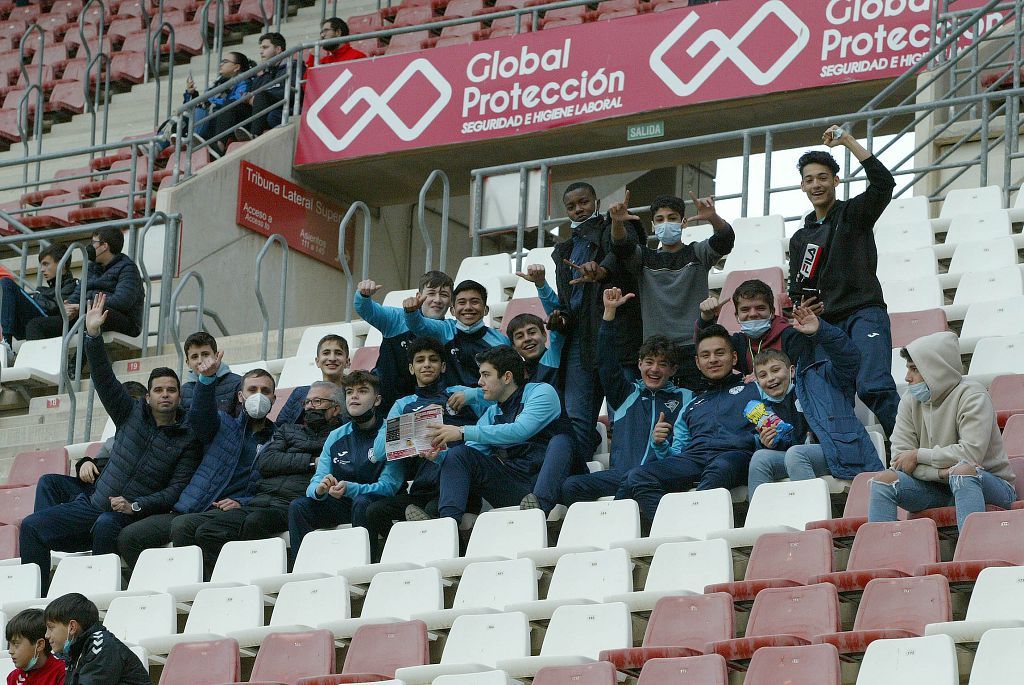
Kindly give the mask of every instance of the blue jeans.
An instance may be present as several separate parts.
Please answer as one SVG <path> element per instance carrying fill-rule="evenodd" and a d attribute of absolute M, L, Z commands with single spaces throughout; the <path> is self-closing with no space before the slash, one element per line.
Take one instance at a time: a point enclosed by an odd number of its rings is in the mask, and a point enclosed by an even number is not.
<path fill-rule="evenodd" d="M 20 340 L 26 339 L 26 326 L 28 322 L 36 318 L 46 316 L 46 314 L 36 302 L 13 280 L 9 278 L 1 278 L 0 283 L 0 297 L 2 297 L 2 307 L 0 307 L 0 326 L 5 339 L 16 338 Z"/>
<path fill-rule="evenodd" d="M 626 473 L 618 470 L 607 470 L 593 473 L 589 473 L 572 476 L 565 480 L 561 487 L 561 503 L 568 507 L 577 502 L 597 501 L 600 497 L 614 496 L 618 499 L 627 499 L 629 495 L 626 485 Z"/>
<path fill-rule="evenodd" d="M 82 494 L 89 496 L 94 492 L 94 485 L 83 481 L 76 477 L 57 474 L 46 474 L 41 476 L 37 484 L 34 507 L 34 511 L 38 512 L 53 506 L 70 502 Z"/>
<path fill-rule="evenodd" d="M 584 343 L 578 335 L 571 335 L 568 341 L 568 348 L 565 358 L 565 386 L 563 399 L 565 410 L 570 422 L 574 447 L 586 462 L 594 452 L 598 441 L 595 427 L 600 410 L 603 391 L 596 368 L 587 370 L 582 363 L 582 347 Z"/>
<path fill-rule="evenodd" d="M 70 551 L 80 551 L 91 550 L 94 555 L 117 553 L 117 538 L 122 528 L 136 519 L 126 514 L 101 510 L 93 506 L 85 495 L 81 495 L 72 501 L 33 513 L 22 521 L 20 532 L 20 550 L 22 563 L 35 563 L 41 568 L 42 588 L 44 595 L 49 583 L 50 555 L 51 550 Z"/>
<path fill-rule="evenodd" d="M 786 451 L 766 449 L 757 450 L 751 459 L 748 477 L 748 499 L 752 497 L 755 491 L 760 485 L 788 478 L 792 480 L 807 480 L 830 474 L 822 448 L 819 444 L 802 444 L 792 446 Z"/>
<path fill-rule="evenodd" d="M 914 514 L 925 509 L 955 505 L 957 514 L 957 525 L 961 531 L 968 514 L 985 511 L 986 503 L 1008 509 L 1017 498 L 1014 486 L 978 467 L 976 475 L 951 475 L 948 483 L 919 480 L 901 471 L 897 471 L 898 481 L 892 484 L 872 480 L 870 484 L 870 495 L 868 515 L 869 521 L 896 521 L 898 506 Z"/>
<path fill-rule="evenodd" d="M 847 334 L 860 353 L 860 363 L 856 385 L 857 395 L 874 414 L 881 424 L 886 434 L 890 437 L 894 428 L 899 401 L 899 396 L 891 372 L 891 353 L 892 347 L 890 321 L 886 310 L 881 307 L 866 307 L 852 314 L 844 320 L 834 324 Z"/>
<path fill-rule="evenodd" d="M 368 506 L 381 497 L 376 495 L 366 495 L 358 497 L 354 500 L 344 497 L 337 499 L 328 495 L 322 500 L 317 500 L 310 497 L 300 497 L 290 503 L 288 512 L 289 548 L 289 567 L 293 566 L 301 543 L 306 534 L 319 528 L 331 528 L 350 523 L 354 527 L 367 527 L 365 514 Z"/>
<path fill-rule="evenodd" d="M 705 456 L 689 455 L 684 451 L 682 455 L 648 462 L 631 470 L 626 476 L 626 486 L 631 498 L 638 502 L 642 516 L 648 521 L 653 521 L 660 500 L 665 493 L 683 491 L 695 485 L 697 490 L 708 490 L 716 488 L 732 489 L 746 481 L 750 454 L 742 451 L 727 451 Z"/>

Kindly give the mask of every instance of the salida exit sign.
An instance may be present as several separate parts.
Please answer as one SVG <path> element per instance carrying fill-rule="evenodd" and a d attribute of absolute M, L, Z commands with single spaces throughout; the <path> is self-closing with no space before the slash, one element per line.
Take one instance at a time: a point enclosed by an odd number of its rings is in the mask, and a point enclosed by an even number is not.
<path fill-rule="evenodd" d="M 657 121 L 631 125 L 627 126 L 627 142 L 639 140 L 662 137 L 664 136 L 664 121 Z"/>

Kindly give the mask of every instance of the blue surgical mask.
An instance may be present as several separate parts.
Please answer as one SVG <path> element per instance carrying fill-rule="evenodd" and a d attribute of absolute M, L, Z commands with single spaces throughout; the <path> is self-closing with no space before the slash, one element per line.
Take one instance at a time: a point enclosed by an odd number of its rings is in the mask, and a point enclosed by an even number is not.
<path fill-rule="evenodd" d="M 916 383 L 910 384 L 908 389 L 911 396 L 918 401 L 924 403 L 929 402 L 932 396 L 932 392 L 925 382 Z"/>
<path fill-rule="evenodd" d="M 37 667 L 38 663 L 38 654 L 34 654 L 26 666 L 23 670 L 27 672 L 31 671 Z"/>
<path fill-rule="evenodd" d="M 677 245 L 681 240 L 682 224 L 678 222 L 665 222 L 655 224 L 653 228 L 658 239 L 664 245 Z"/>
<path fill-rule="evenodd" d="M 468 326 L 459 321 L 456 321 L 456 327 L 460 332 L 467 333 L 474 333 L 482 329 L 485 325 L 484 319 L 482 319 L 476 323 L 472 325 Z"/>
<path fill-rule="evenodd" d="M 61 651 L 61 654 L 65 656 L 69 656 L 71 645 L 72 647 L 73 640 L 72 636 L 69 635 L 65 642 Z"/>
<path fill-rule="evenodd" d="M 760 338 L 769 331 L 772 325 L 772 319 L 755 320 L 739 322 L 741 332 L 748 337 L 756 339 Z"/>
<path fill-rule="evenodd" d="M 594 218 L 598 216 L 600 210 L 595 209 L 594 213 L 588 217 L 581 221 L 570 221 L 570 225 L 571 229 L 575 229 L 580 226 Z"/>

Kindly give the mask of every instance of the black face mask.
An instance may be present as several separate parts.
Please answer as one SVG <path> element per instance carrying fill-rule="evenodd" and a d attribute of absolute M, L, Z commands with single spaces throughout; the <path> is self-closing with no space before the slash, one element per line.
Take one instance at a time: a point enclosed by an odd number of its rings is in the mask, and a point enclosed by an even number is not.
<path fill-rule="evenodd" d="M 95 262 L 97 257 L 95 245 L 90 244 L 86 246 L 86 251 L 87 257 L 89 262 Z"/>
<path fill-rule="evenodd" d="M 355 415 L 349 414 L 350 419 L 353 423 L 360 424 L 366 422 L 368 422 L 374 418 L 375 407 L 371 407 L 369 410 L 359 415 Z"/>
<path fill-rule="evenodd" d="M 305 423 L 307 427 L 314 431 L 318 431 L 324 427 L 328 422 L 325 409 L 311 409 L 305 411 Z"/>

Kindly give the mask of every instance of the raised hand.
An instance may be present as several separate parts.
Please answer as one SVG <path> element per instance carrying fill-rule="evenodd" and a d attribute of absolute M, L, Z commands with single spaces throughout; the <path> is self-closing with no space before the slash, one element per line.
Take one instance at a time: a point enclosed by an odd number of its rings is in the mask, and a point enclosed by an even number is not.
<path fill-rule="evenodd" d="M 718 317 L 722 307 L 722 303 L 714 296 L 710 296 L 699 304 L 699 308 L 701 319 L 707 322 L 715 321 Z"/>
<path fill-rule="evenodd" d="M 654 444 L 661 444 L 667 441 L 672 432 L 672 424 L 666 421 L 664 412 L 660 412 L 658 420 L 652 432 L 652 440 Z"/>
<path fill-rule="evenodd" d="M 823 144 L 830 148 L 842 145 L 846 145 L 850 142 L 855 140 L 849 132 L 845 131 L 838 125 L 832 125 L 823 133 L 822 138 Z M 842 133 L 834 137 L 833 133 L 838 131 Z"/>
<path fill-rule="evenodd" d="M 219 350 L 215 356 L 203 359 L 197 367 L 196 372 L 199 375 L 209 377 L 215 377 L 221 365 L 224 353 L 223 350 Z"/>
<path fill-rule="evenodd" d="M 546 283 L 546 267 L 542 264 L 532 264 L 527 266 L 526 272 L 516 272 L 517 276 L 535 284 L 539 289 Z"/>
<path fill-rule="evenodd" d="M 369 279 L 358 282 L 357 289 L 362 296 L 368 298 L 380 290 L 383 286 Z"/>
<path fill-rule="evenodd" d="M 807 307 L 814 315 L 820 315 L 824 310 L 824 304 L 815 297 L 806 297 L 801 299 L 800 307 Z"/>
<path fill-rule="evenodd" d="M 629 206 L 630 192 L 626 189 L 623 201 L 614 203 L 609 208 L 609 216 L 613 222 L 623 223 L 628 220 L 635 220 L 639 221 L 641 218 L 629 212 Z"/>
<path fill-rule="evenodd" d="M 100 335 L 103 326 L 107 319 L 107 312 L 105 309 L 106 293 L 98 292 L 94 296 L 87 309 L 85 321 L 86 331 L 91 337 L 96 337 Z"/>
<path fill-rule="evenodd" d="M 564 263 L 580 273 L 579 277 L 570 280 L 570 285 L 574 285 L 582 283 L 589 283 L 603 281 L 608 275 L 607 269 L 593 261 L 587 262 L 581 265 L 577 265 L 568 259 L 563 259 Z"/>
<path fill-rule="evenodd" d="M 715 207 L 713 198 L 710 196 L 698 198 L 693 191 L 689 191 L 689 195 L 694 205 L 696 212 L 694 216 L 684 218 L 684 225 L 691 221 L 708 221 L 717 214 Z"/>
<path fill-rule="evenodd" d="M 820 321 L 811 306 L 806 305 L 802 305 L 793 309 L 794 321 L 792 325 L 795 330 L 806 335 L 815 335 L 820 328 Z"/>
<path fill-rule="evenodd" d="M 403 307 L 404 311 L 411 313 L 419 310 L 426 298 L 420 293 L 418 291 L 416 294 L 407 298 L 403 302 Z"/>
<path fill-rule="evenodd" d="M 615 310 L 635 297 L 635 293 L 629 293 L 623 294 L 620 288 L 607 288 L 603 293 L 603 303 L 606 310 L 610 309 Z"/>

